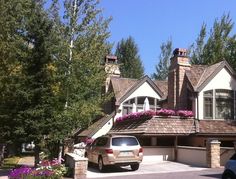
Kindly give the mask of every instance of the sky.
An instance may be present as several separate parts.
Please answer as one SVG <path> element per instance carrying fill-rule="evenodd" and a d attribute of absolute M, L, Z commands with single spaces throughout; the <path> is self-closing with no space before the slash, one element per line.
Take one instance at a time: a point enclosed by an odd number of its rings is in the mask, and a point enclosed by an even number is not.
<path fill-rule="evenodd" d="M 223 14 L 229 12 L 232 19 L 235 24 L 236 22 L 236 0 L 100 0 L 100 6 L 103 10 L 103 16 L 108 17 L 112 17 L 113 19 L 110 24 L 109 28 L 111 35 L 108 40 L 114 44 L 113 53 L 117 44 L 122 38 L 133 37 L 139 49 L 139 53 L 145 70 L 145 74 L 149 75 L 155 72 L 155 67 L 158 63 L 158 59 L 160 52 L 160 45 L 170 39 L 172 39 L 174 49 L 175 48 L 188 48 L 196 39 L 200 31 L 203 22 L 207 24 L 208 33 L 216 18 L 220 19 Z M 236 23 L 232 32 L 236 34 Z"/>

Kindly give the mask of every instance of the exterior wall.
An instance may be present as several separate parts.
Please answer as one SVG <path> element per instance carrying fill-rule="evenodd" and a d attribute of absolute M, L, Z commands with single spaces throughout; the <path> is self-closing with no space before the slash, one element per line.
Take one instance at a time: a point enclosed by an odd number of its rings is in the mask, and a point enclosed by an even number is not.
<path fill-rule="evenodd" d="M 194 165 L 200 166 L 207 167 L 206 152 L 206 148 L 198 147 L 192 147 L 182 146 L 178 146 L 177 149 L 177 155 L 178 153 L 177 160 L 178 162 L 185 163 L 189 164 Z"/>
<path fill-rule="evenodd" d="M 204 114 L 203 107 L 204 109 L 203 95 L 204 91 L 215 89 L 223 89 L 236 90 L 236 80 L 234 79 L 233 78 L 225 68 L 223 68 L 211 81 L 207 84 L 201 92 L 199 92 L 198 101 L 199 103 L 198 108 L 199 114 L 199 118 L 197 119 L 204 119 Z"/>
<path fill-rule="evenodd" d="M 155 147 L 153 146 L 149 147 L 145 146 L 144 148 L 143 146 L 144 151 L 144 155 L 143 162 L 149 162 L 147 163 L 155 162 L 168 161 L 172 161 L 174 157 L 174 148 L 172 147 Z"/>
<path fill-rule="evenodd" d="M 156 93 L 152 87 L 146 82 L 145 81 L 142 85 L 129 96 L 128 96 L 126 100 L 123 101 L 120 105 L 117 110 L 117 115 L 116 113 L 115 119 L 122 116 L 122 113 L 123 103 L 128 100 L 133 98 L 138 97 L 145 96 L 154 98 L 159 99 L 161 99 L 160 95 Z"/>
<path fill-rule="evenodd" d="M 144 82 L 140 87 L 129 96 L 126 100 L 128 100 L 135 97 L 140 96 L 146 96 L 155 98 L 159 99 L 161 98 L 159 94 L 157 94 L 151 86 L 146 82 Z"/>
<path fill-rule="evenodd" d="M 109 132 L 113 125 L 113 118 L 112 118 L 99 130 L 97 130 L 99 131 L 95 133 L 92 137 L 94 139 L 103 135 L 107 134 Z"/>

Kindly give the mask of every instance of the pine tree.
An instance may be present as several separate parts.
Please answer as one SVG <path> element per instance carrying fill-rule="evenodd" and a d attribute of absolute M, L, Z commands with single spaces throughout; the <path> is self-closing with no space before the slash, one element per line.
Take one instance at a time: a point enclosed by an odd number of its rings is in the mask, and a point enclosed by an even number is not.
<path fill-rule="evenodd" d="M 192 59 L 192 63 L 197 64 L 213 64 L 218 62 L 222 60 L 227 60 L 231 65 L 235 67 L 235 61 L 231 59 L 235 59 L 234 52 L 233 48 L 234 48 L 236 41 L 236 35 L 231 35 L 234 24 L 231 19 L 229 14 L 225 15 L 223 15 L 220 20 L 216 19 L 214 23 L 212 28 L 210 30 L 209 37 L 206 36 L 206 26 L 205 24 L 203 25 L 198 38 L 197 38 L 196 42 L 197 43 L 192 45 L 192 49 L 190 55 Z"/>
<path fill-rule="evenodd" d="M 23 77 L 22 72 L 22 62 L 27 54 L 27 49 L 24 37 L 23 35 L 25 26 L 25 18 L 27 13 L 29 12 L 28 9 L 30 5 L 30 1 L 17 1 L 6 1 L 2 0 L 0 4 L 0 91 L 1 89 L 0 97 L 0 136 L 1 140 L 7 143 L 11 143 L 15 142 L 16 146 L 21 141 L 19 136 L 15 135 L 16 133 L 20 134 L 23 132 L 16 127 L 18 126 L 22 126 L 22 122 L 18 118 L 18 114 L 22 107 L 20 103 L 21 101 L 20 97 Z"/>
<path fill-rule="evenodd" d="M 131 78 L 139 78 L 143 76 L 144 74 L 144 68 L 142 64 L 142 62 L 138 53 L 138 48 L 134 40 L 131 36 L 126 39 L 122 39 L 117 45 L 115 54 L 117 57 L 121 65 L 120 66 L 121 75 L 122 77 Z"/>
<path fill-rule="evenodd" d="M 204 42 L 206 35 L 206 24 L 203 24 L 200 31 L 199 35 L 195 43 L 197 44 L 192 44 L 191 48 L 190 46 L 191 58 L 191 63 L 194 64 L 205 64 L 203 56 L 204 44 L 206 42 Z"/>
<path fill-rule="evenodd" d="M 156 66 L 156 72 L 152 74 L 152 78 L 158 80 L 166 80 L 168 76 L 168 72 L 170 63 L 170 59 L 172 55 L 173 49 L 172 44 L 172 40 L 168 40 L 166 43 L 162 43 L 160 47 L 161 51 L 161 53 L 159 57 L 159 62 Z"/>

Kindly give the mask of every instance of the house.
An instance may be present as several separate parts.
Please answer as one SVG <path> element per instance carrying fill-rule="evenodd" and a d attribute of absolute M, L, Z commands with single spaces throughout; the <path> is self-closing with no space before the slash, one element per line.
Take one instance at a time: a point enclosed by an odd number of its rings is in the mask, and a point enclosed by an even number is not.
<path fill-rule="evenodd" d="M 220 140 L 222 146 L 232 147 L 236 136 L 236 77 L 234 71 L 226 61 L 222 61 L 212 65 L 191 65 L 190 60 L 187 56 L 187 49 L 176 48 L 173 53 L 173 57 L 170 60 L 170 65 L 168 77 L 168 81 L 159 81 L 153 80 L 146 76 L 139 79 L 122 78 L 120 75 L 118 60 L 115 56 L 106 56 L 105 69 L 107 73 L 106 88 L 106 92 L 111 92 L 115 95 L 106 106 L 104 110 L 108 115 L 97 121 L 87 129 L 81 132 L 77 137 L 88 137 L 95 138 L 106 133 L 119 134 L 131 134 L 138 137 L 142 145 L 147 146 L 167 146 L 180 145 L 202 147 L 206 146 L 206 140 L 209 138 L 216 138 Z M 115 122 L 117 118 L 134 112 L 139 112 L 145 110 L 145 105 L 148 105 L 148 109 L 156 111 L 162 108 L 166 108 L 176 110 L 190 110 L 194 113 L 194 118 L 185 119 L 181 119 L 177 117 L 166 117 L 162 118 L 154 116 L 147 120 L 136 120 L 124 122 Z"/>

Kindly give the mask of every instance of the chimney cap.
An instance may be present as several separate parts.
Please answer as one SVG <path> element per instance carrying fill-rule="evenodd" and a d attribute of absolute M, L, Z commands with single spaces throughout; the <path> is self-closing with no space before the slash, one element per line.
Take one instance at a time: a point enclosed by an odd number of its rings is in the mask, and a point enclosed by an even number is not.
<path fill-rule="evenodd" d="M 173 55 L 176 56 L 187 56 L 187 49 L 183 48 L 177 48 L 173 51 Z"/>

